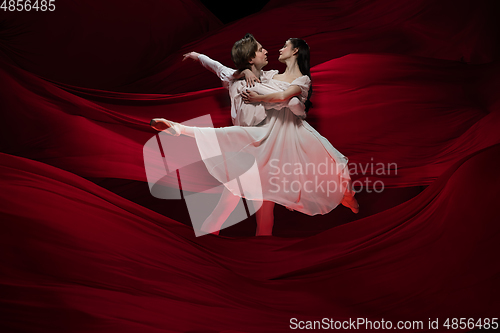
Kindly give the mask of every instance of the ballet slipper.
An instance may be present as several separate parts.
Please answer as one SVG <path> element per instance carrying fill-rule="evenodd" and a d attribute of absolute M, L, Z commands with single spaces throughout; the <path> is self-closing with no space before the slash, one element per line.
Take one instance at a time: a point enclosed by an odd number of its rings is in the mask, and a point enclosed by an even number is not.
<path fill-rule="evenodd" d="M 162 118 L 155 118 L 150 121 L 150 126 L 159 131 L 162 131 L 167 129 L 171 127 L 171 124 L 166 119 Z"/>
<path fill-rule="evenodd" d="M 352 212 L 356 214 L 359 213 L 359 205 L 357 201 L 354 197 L 355 196 L 344 196 L 343 200 L 342 200 L 341 204 L 352 210 Z"/>
<path fill-rule="evenodd" d="M 150 121 L 150 126 L 155 129 L 159 131 L 165 131 L 170 134 L 174 136 L 179 136 L 180 134 L 180 124 L 167 120 L 163 118 L 155 118 Z"/>

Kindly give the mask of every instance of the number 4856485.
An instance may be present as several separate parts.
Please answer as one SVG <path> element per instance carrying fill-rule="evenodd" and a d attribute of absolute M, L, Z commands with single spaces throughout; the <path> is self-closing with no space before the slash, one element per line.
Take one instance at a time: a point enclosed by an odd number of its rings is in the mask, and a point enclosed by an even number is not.
<path fill-rule="evenodd" d="M 472 318 L 447 318 L 443 325 L 445 327 L 448 329 L 472 329 L 476 328 L 491 329 L 498 329 L 498 318 L 491 318 L 493 319 L 487 318 L 481 319 L 476 320 Z"/>
<path fill-rule="evenodd" d="M 55 11 L 55 0 L 36 0 L 33 2 L 30 0 L 4 0 L 0 8 L 5 11 L 29 11 L 34 10 L 39 11 Z"/>

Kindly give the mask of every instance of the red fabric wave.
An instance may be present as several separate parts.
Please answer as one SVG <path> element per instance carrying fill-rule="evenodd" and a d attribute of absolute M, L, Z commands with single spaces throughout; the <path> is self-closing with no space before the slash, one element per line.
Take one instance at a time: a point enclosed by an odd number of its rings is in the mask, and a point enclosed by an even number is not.
<path fill-rule="evenodd" d="M 500 229 L 495 202 L 500 194 L 498 167 L 490 161 L 499 159 L 500 145 L 496 145 L 461 159 L 418 196 L 385 212 L 340 226 L 308 238 L 231 238 L 210 236 L 195 238 L 191 228 L 135 204 L 75 175 L 42 163 L 1 153 L 2 206 L 1 259 L 2 313 L 4 330 L 38 332 L 46 331 L 147 332 L 167 331 L 172 332 L 237 330 L 243 332 L 286 332 L 291 318 L 306 320 L 365 318 L 376 320 L 423 320 L 461 316 L 481 318 L 497 316 L 499 305 L 498 283 L 500 268 L 495 265 Z"/>
<path fill-rule="evenodd" d="M 498 72 L 498 65 L 474 66 L 450 61 L 386 54 L 353 54 L 326 62 L 312 69 L 315 105 L 308 121 L 338 149 L 350 159 L 354 180 L 371 184 L 381 179 L 387 187 L 402 187 L 427 185 L 453 163 L 465 155 L 500 142 L 500 135 L 495 129 L 499 125 L 500 110 L 496 104 L 487 107 L 485 97 L 476 93 L 480 86 L 498 86 L 496 81 L 485 83 L 484 72 Z M 160 116 L 181 122 L 209 113 L 213 116 L 215 126 L 230 125 L 228 92 L 222 88 L 175 95 L 131 94 L 92 90 L 74 89 L 78 96 L 21 70 L 4 63 L 2 79 L 3 92 L 2 107 L 10 112 L 2 113 L 3 124 L 24 124 L 20 126 L 8 126 L 2 132 L 2 151 L 42 161 L 86 177 L 116 178 L 146 181 L 142 151 L 144 144 L 156 132 L 149 127 L 149 119 Z M 377 163 L 382 163 L 384 169 L 377 168 Z M 390 171 L 389 163 L 395 164 Z"/>
<path fill-rule="evenodd" d="M 214 331 L 287 332 L 292 316 L 302 320 L 364 318 L 375 320 L 423 320 L 426 325 L 429 318 L 464 317 L 487 318 L 499 313 L 499 268 L 494 264 L 499 247 L 499 216 L 495 204 L 498 197 L 500 150 L 500 75 L 497 6 L 494 1 L 429 1 L 364 0 L 272 2 L 259 13 L 224 27 L 196 2 L 124 1 L 112 20 L 110 14 L 119 2 L 100 2 L 98 12 L 87 2 L 62 3 L 57 13 L 0 13 L 0 222 L 1 265 L 0 280 L 0 330 L 13 332 L 78 331 L 117 332 Z M 374 194 L 372 184 L 357 195 L 362 211 L 355 216 L 343 206 L 324 216 L 308 217 L 277 206 L 274 237 L 254 238 L 255 221 L 252 217 L 214 236 L 194 237 L 184 202 L 152 198 L 147 185 L 142 150 L 145 143 L 156 134 L 149 126 L 150 118 L 163 117 L 180 122 L 210 113 L 216 127 L 230 125 L 229 98 L 217 78 L 197 65 L 180 61 L 182 53 L 196 49 L 230 66 L 229 51 L 233 42 L 249 31 L 274 55 L 287 37 L 305 37 L 312 51 L 313 106 L 306 120 L 351 160 L 354 181 L 384 181 L 385 191 Z M 199 192 L 215 186 L 193 169 L 182 189 Z M 395 163 L 398 172 L 379 174 L 369 163 Z M 275 59 L 265 69 L 282 68 Z M 123 38 L 112 44 L 118 32 Z"/>

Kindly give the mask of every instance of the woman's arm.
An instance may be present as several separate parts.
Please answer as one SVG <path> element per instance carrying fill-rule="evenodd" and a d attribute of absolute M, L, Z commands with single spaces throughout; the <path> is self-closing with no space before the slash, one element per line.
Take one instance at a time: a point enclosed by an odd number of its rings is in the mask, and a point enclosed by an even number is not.
<path fill-rule="evenodd" d="M 305 111 L 305 104 L 300 101 L 298 97 L 294 97 L 296 98 L 291 98 L 288 104 L 289 109 L 298 117 L 301 119 L 305 119 L 307 117 L 307 113 Z"/>
<path fill-rule="evenodd" d="M 264 102 L 263 104 L 267 110 L 267 108 L 271 108 L 280 109 L 284 107 L 288 107 L 295 115 L 301 119 L 305 119 L 307 115 L 305 111 L 305 104 L 301 102 L 298 96 L 293 96 L 296 92 L 296 88 L 301 89 L 297 85 L 293 85 L 285 91 L 277 92 L 264 92 L 261 90 L 265 91 L 264 86 L 261 85 L 260 88 L 253 92 L 248 90 L 243 94 L 242 92 L 242 100 L 247 104 L 252 103 L 248 100 L 258 100 L 262 99 L 265 100 L 267 99 L 273 101 L 273 102 Z M 274 102 L 288 97 L 288 96 L 292 96 L 290 98 L 280 102 Z M 244 99 L 244 96 L 248 96 L 248 98 Z"/>
<path fill-rule="evenodd" d="M 247 103 L 265 102 L 266 103 L 277 103 L 286 101 L 293 97 L 301 94 L 301 90 L 299 86 L 295 85 L 291 85 L 287 90 L 280 92 L 272 93 L 264 95 L 260 95 L 255 92 L 247 90 L 241 93 L 243 100 Z"/>
<path fill-rule="evenodd" d="M 247 84 L 247 87 L 255 86 L 255 82 L 261 83 L 260 79 L 250 70 L 248 69 L 246 69 L 240 72 L 238 69 L 233 75 L 233 79 L 238 79 L 242 77 L 245 77 L 245 80 Z"/>

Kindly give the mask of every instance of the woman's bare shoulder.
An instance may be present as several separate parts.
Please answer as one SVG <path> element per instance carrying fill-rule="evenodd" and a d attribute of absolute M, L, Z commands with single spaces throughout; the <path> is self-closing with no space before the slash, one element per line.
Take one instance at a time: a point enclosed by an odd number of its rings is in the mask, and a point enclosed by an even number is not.
<path fill-rule="evenodd" d="M 302 76 L 293 77 L 289 76 L 285 76 L 282 74 L 277 74 L 275 75 L 274 75 L 273 79 L 276 79 L 274 80 L 285 82 L 290 84 L 300 78 L 304 76 L 300 75 Z"/>

